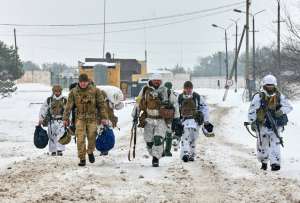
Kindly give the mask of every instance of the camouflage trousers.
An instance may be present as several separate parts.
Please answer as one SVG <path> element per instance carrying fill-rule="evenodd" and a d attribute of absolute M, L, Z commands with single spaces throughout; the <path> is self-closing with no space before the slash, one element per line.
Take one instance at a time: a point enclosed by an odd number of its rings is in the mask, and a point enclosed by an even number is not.
<path fill-rule="evenodd" d="M 280 141 L 272 130 L 265 127 L 261 127 L 260 132 L 260 139 L 257 139 L 257 157 L 259 161 L 263 163 L 268 163 L 270 160 L 270 165 L 275 164 L 280 165 L 281 163 L 281 150 Z M 259 137 L 258 133 L 255 134 Z"/>
<path fill-rule="evenodd" d="M 164 150 L 164 141 L 167 128 L 165 121 L 162 119 L 151 119 L 147 118 L 146 120 L 146 124 L 144 128 L 144 139 L 146 143 L 147 147 L 147 149 L 150 155 L 155 157 L 159 159 L 162 157 Z"/>
<path fill-rule="evenodd" d="M 76 122 L 76 129 L 75 133 L 77 138 L 77 144 L 78 156 L 80 160 L 85 160 L 86 158 L 86 153 L 91 154 L 94 152 L 95 148 L 96 137 L 97 131 L 97 124 L 96 120 L 79 120 L 79 118 Z M 87 136 L 88 144 L 87 149 L 86 146 L 86 138 Z"/>

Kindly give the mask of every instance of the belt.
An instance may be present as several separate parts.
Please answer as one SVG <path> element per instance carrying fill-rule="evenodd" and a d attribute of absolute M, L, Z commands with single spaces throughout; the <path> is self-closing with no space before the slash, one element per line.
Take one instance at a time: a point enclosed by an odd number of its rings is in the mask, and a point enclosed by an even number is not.
<path fill-rule="evenodd" d="M 183 117 L 183 120 L 191 119 L 195 119 L 194 118 L 193 116 L 186 116 L 188 117 Z"/>
<path fill-rule="evenodd" d="M 147 115 L 147 118 L 154 119 L 162 119 L 162 117 L 160 116 L 155 116 Z"/>

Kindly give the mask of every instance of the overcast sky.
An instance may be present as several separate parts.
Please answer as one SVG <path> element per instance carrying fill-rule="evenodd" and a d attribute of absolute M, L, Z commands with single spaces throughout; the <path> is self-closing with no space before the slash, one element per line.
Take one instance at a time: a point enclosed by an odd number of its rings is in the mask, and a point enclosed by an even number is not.
<path fill-rule="evenodd" d="M 217 10 L 218 14 L 214 11 L 197 15 L 143 23 L 116 25 L 107 25 L 107 32 L 126 29 L 147 27 L 144 29 L 127 32 L 108 33 L 106 39 L 106 51 L 114 52 L 115 57 L 144 59 L 145 39 L 148 52 L 148 63 L 150 68 L 172 67 L 176 64 L 181 64 L 186 67 L 193 67 L 197 62 L 197 57 L 209 55 L 215 52 L 224 50 L 224 32 L 211 26 L 212 22 L 225 27 L 233 23 L 229 20 L 240 18 L 239 24 L 241 28 L 245 20 L 244 15 L 232 12 L 221 12 L 227 9 L 231 10 L 233 6 L 225 9 Z M 47 62 L 61 62 L 76 66 L 78 60 L 82 60 L 86 57 L 97 57 L 102 56 L 103 26 L 91 26 L 89 27 L 54 27 L 17 27 L 17 38 L 19 50 L 22 60 L 31 60 L 39 64 Z M 103 22 L 103 0 L 1 0 L 0 23 L 33 24 L 62 24 L 99 23 Z M 157 17 L 208 9 L 243 1 L 235 0 L 107 0 L 107 22 Z M 257 44 L 262 45 L 271 44 L 276 38 L 276 26 L 273 22 L 276 18 L 276 0 L 252 0 L 252 13 L 265 9 L 267 10 L 257 16 Z M 0 26 L 0 39 L 12 46 L 13 42 L 13 27 L 7 26 Z M 229 47 L 231 51 L 234 47 L 234 26 L 229 30 Z M 159 25 L 171 22 L 191 19 L 193 20 L 171 25 L 153 28 L 146 28 L 155 25 Z M 294 7 L 298 0 L 283 0 L 288 7 Z M 244 5 L 235 7 L 244 10 Z M 61 35 L 59 36 L 42 36 L 44 35 Z M 202 17 L 207 14 L 211 16 Z"/>

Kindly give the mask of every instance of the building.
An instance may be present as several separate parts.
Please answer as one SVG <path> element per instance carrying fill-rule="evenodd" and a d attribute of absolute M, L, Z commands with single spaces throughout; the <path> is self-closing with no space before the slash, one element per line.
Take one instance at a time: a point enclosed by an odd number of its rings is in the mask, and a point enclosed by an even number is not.
<path fill-rule="evenodd" d="M 17 83 L 39 83 L 47 85 L 51 85 L 51 72 L 47 71 L 37 70 L 27 70 L 29 71 L 25 71 L 24 75 L 19 79 L 18 78 Z"/>
<path fill-rule="evenodd" d="M 138 82 L 139 78 L 143 78 L 147 71 L 147 66 L 145 61 L 139 61 L 135 59 L 127 59 L 111 58 L 111 54 L 107 53 L 105 58 L 86 58 L 84 63 L 80 64 L 80 72 L 84 72 L 88 74 L 90 78 L 94 80 L 97 85 L 110 85 L 118 87 L 121 89 L 125 97 L 126 98 L 136 96 L 138 89 L 135 87 Z M 101 79 L 98 78 L 97 74 L 103 78 Z"/>

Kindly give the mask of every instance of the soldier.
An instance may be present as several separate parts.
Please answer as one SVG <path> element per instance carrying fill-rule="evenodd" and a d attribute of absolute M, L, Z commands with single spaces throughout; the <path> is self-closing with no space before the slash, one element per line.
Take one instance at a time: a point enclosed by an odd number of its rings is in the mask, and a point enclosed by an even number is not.
<path fill-rule="evenodd" d="M 177 134 L 182 133 L 181 141 L 181 151 L 180 155 L 181 159 L 185 162 L 194 161 L 196 156 L 196 141 L 199 136 L 199 130 L 201 125 L 204 124 L 204 128 L 209 132 L 212 132 L 212 124 L 209 123 L 209 110 L 204 98 L 197 93 L 193 91 L 193 85 L 191 81 L 186 81 L 184 84 L 184 88 L 183 93 L 180 94 L 178 98 L 181 122 L 175 121 L 178 122 L 174 124 L 176 131 L 181 131 L 178 133 L 174 133 Z"/>
<path fill-rule="evenodd" d="M 57 156 L 62 156 L 65 149 L 65 146 L 60 144 L 58 141 L 63 135 L 65 131 L 65 129 L 63 123 L 63 114 L 64 110 L 67 100 L 62 94 L 62 90 L 61 86 L 57 85 L 54 85 L 52 89 L 52 96 L 47 98 L 40 110 L 39 117 L 39 125 L 48 126 L 49 146 L 49 152 L 50 152 L 52 156 L 59 155 Z"/>
<path fill-rule="evenodd" d="M 95 158 L 93 153 L 95 149 L 95 144 L 97 129 L 97 124 L 108 125 L 108 119 L 106 105 L 103 93 L 97 88 L 91 85 L 89 82 L 88 76 L 85 74 L 81 74 L 79 77 L 79 82 L 77 86 L 71 90 L 63 117 L 65 126 L 69 126 L 69 119 L 71 111 L 75 105 L 76 109 L 76 125 L 75 123 L 76 130 L 75 132 L 77 139 L 78 158 L 80 159 L 79 166 L 86 166 L 86 153 L 88 154 L 89 162 L 94 164 Z M 88 145 L 87 150 L 85 141 L 87 135 Z"/>
<path fill-rule="evenodd" d="M 271 170 L 276 171 L 280 170 L 280 164 L 281 158 L 280 149 L 280 145 L 282 142 L 280 135 L 284 126 L 287 125 L 288 120 L 286 114 L 290 113 L 293 109 L 289 102 L 284 95 L 281 94 L 277 88 L 277 79 L 272 75 L 268 75 L 263 78 L 262 85 L 262 89 L 258 93 L 254 95 L 251 103 L 249 108 L 248 117 L 252 130 L 256 131 L 257 139 L 257 157 L 261 164 L 261 170 L 267 170 L 268 163 L 270 160 Z"/>
<path fill-rule="evenodd" d="M 179 113 L 177 101 L 172 98 L 173 97 L 168 98 L 168 92 L 166 87 L 162 85 L 162 77 L 158 74 L 153 74 L 150 79 L 148 83 L 141 91 L 139 95 L 140 99 L 139 103 L 138 108 L 141 112 L 139 119 L 139 127 L 144 128 L 144 137 L 147 147 L 149 153 L 152 157 L 152 163 L 153 167 L 159 167 L 159 160 L 162 156 L 164 151 L 164 147 L 163 145 L 166 133 L 167 126 L 166 122 L 170 122 L 174 118 L 179 118 Z M 168 108 L 171 106 L 168 104 L 172 104 L 172 108 Z"/>
<path fill-rule="evenodd" d="M 115 114 L 114 110 L 121 110 L 124 106 L 122 102 L 115 104 L 109 99 L 105 91 L 100 91 L 103 93 L 106 103 L 108 117 L 109 123 L 109 125 L 113 127 L 114 128 L 116 128 L 118 123 L 118 118 Z M 107 156 L 108 154 L 108 152 L 101 152 L 100 156 Z"/>
<path fill-rule="evenodd" d="M 164 156 L 172 156 L 171 150 L 172 146 L 173 134 L 171 126 L 172 122 L 170 119 L 170 122 L 167 122 L 167 129 L 165 139 L 165 143 Z M 171 101 L 175 101 L 177 100 L 177 96 L 173 89 L 172 88 L 173 84 L 171 82 L 167 82 L 163 85 L 167 88 L 168 98 L 168 102 Z M 176 140 L 176 136 L 174 139 Z"/>

